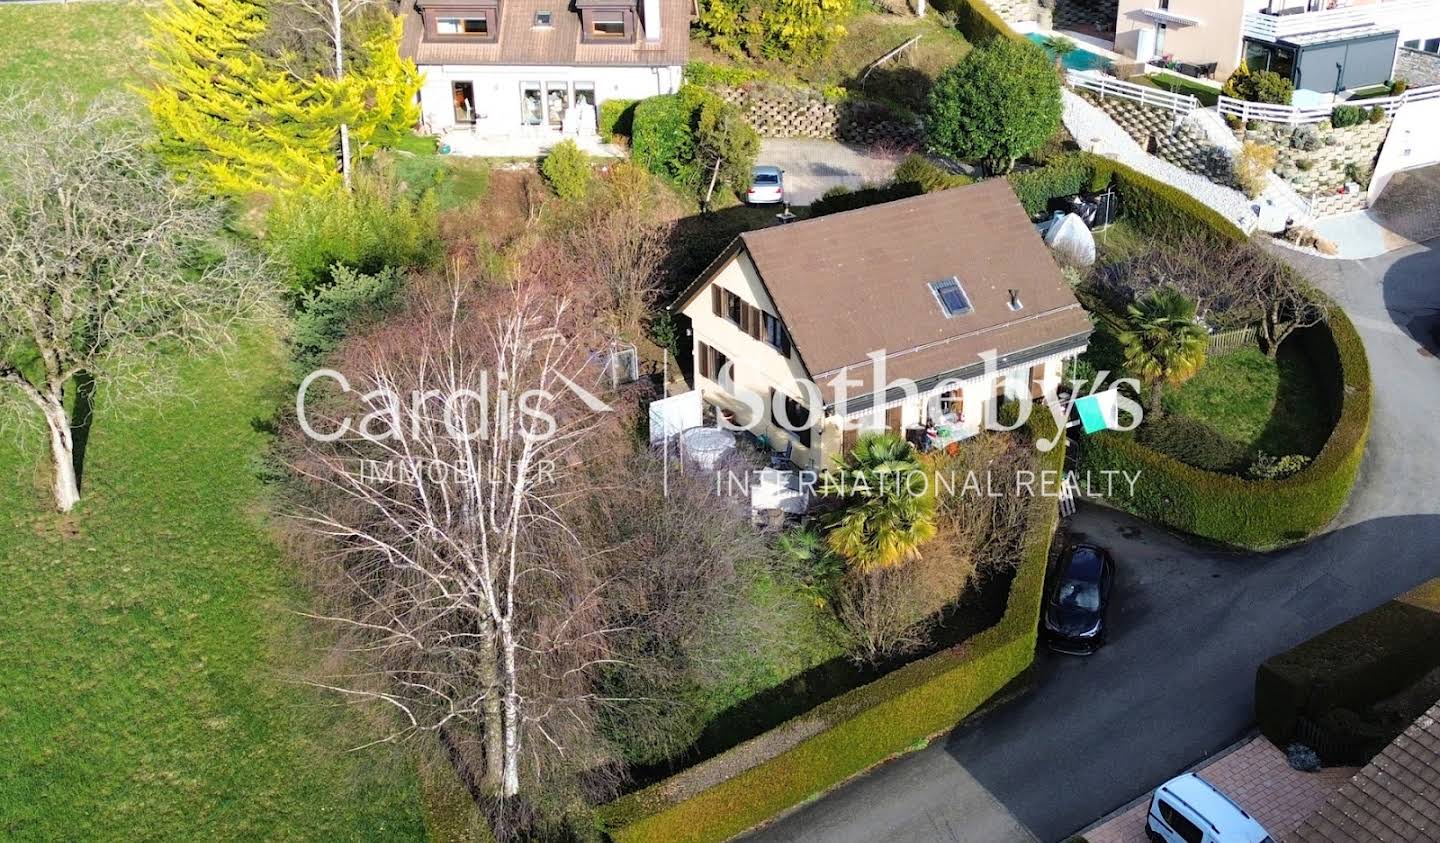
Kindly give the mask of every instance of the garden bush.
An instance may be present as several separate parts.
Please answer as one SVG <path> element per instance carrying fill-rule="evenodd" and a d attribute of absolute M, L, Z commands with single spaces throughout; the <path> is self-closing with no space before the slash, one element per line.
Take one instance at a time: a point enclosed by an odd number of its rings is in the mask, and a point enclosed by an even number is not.
<path fill-rule="evenodd" d="M 633 132 L 633 122 L 638 101 L 630 99 L 608 99 L 601 102 L 598 117 L 598 133 L 604 142 L 613 142 L 616 137 L 630 138 Z"/>
<path fill-rule="evenodd" d="M 1380 106 L 1374 106 L 1369 109 L 1367 116 L 1369 124 L 1378 124 L 1383 122 L 1386 118 L 1386 112 L 1384 108 Z"/>
<path fill-rule="evenodd" d="M 1033 217 L 1045 214 L 1052 200 L 1081 193 L 1102 190 L 1110 184 L 1111 174 L 1109 168 L 1097 168 L 1097 161 L 1090 154 L 1077 152 L 1055 156 L 1044 167 L 1009 174 L 1008 179 L 1023 207 Z"/>
<path fill-rule="evenodd" d="M 918 183 L 910 182 L 897 182 L 889 185 L 865 187 L 855 190 L 842 186 L 833 187 L 810 205 L 810 216 L 813 218 L 911 197 L 921 195 L 924 191 Z"/>
<path fill-rule="evenodd" d="M 617 843 L 692 841 L 720 841 L 730 838 L 892 756 L 914 748 L 968 716 L 1033 662 L 1051 542 L 1059 520 L 1054 498 L 1036 496 L 1021 558 L 1001 621 L 965 642 L 910 664 L 806 712 L 793 721 L 704 763 L 720 770 L 738 764 L 772 735 L 795 731 L 800 724 L 824 724 L 822 729 L 783 751 L 685 799 L 674 797 L 673 780 L 663 781 L 603 806 L 598 813 L 603 827 Z M 1051 415 L 1037 411 L 1029 424 L 1035 438 L 1051 438 L 1056 430 Z M 1039 470 L 1057 472 L 1064 466 L 1064 437 L 1056 449 L 1041 455 Z"/>
<path fill-rule="evenodd" d="M 631 146 L 635 161 L 657 175 L 676 180 L 683 180 L 688 165 L 693 159 L 694 147 L 690 124 L 693 107 L 688 98 L 678 93 L 647 98 L 635 105 Z"/>
<path fill-rule="evenodd" d="M 307 292 L 299 303 L 290 340 L 293 358 L 298 371 L 309 372 L 319 365 L 323 356 L 332 350 L 363 322 L 381 317 L 394 302 L 404 285 L 404 273 L 389 266 L 374 274 L 363 274 L 344 266 L 335 267 L 331 285 Z"/>
<path fill-rule="evenodd" d="M 1336 129 L 1352 127 L 1360 123 L 1364 117 L 1364 110 L 1357 106 L 1340 104 L 1334 107 L 1331 114 L 1331 123 Z"/>
<path fill-rule="evenodd" d="M 1215 472 L 1232 473 L 1244 467 L 1247 456 L 1246 446 L 1223 435 L 1209 424 L 1183 415 L 1173 413 L 1165 416 L 1163 423 L 1141 425 L 1136 431 L 1136 440 L 1146 447 L 1191 466 Z"/>
<path fill-rule="evenodd" d="M 1273 171 L 1279 153 L 1274 147 L 1252 141 L 1246 141 L 1234 161 L 1233 175 L 1236 186 L 1249 198 L 1253 199 L 1259 197 L 1267 187 L 1269 174 Z"/>
<path fill-rule="evenodd" d="M 899 183 L 913 183 L 918 185 L 923 192 L 928 193 L 971 184 L 975 181 L 970 177 L 961 173 L 952 173 L 940 167 L 923 155 L 917 153 L 909 156 L 898 166 L 894 174 L 894 182 Z"/>
<path fill-rule="evenodd" d="M 709 181 L 709 163 L 718 155 L 726 162 L 721 172 L 722 182 L 739 187 L 747 177 L 760 140 L 736 107 L 723 101 L 712 91 L 687 84 L 678 93 L 647 98 L 636 105 L 631 146 L 635 162 L 675 184 L 703 192 Z"/>
<path fill-rule="evenodd" d="M 982 162 L 988 173 L 1008 174 L 1016 160 L 1039 149 L 1061 129 L 1061 83 L 1052 60 L 1044 50 L 1027 41 L 992 40 L 976 48 L 936 79 L 927 97 L 925 124 L 930 147 L 954 158 Z"/>
<path fill-rule="evenodd" d="M 1280 747 L 1296 738 L 1296 723 L 1303 716 L 1322 726 L 1341 743 L 1371 743 L 1376 736 L 1370 732 L 1371 718 L 1363 714 L 1371 705 L 1404 690 L 1421 677 L 1440 666 L 1440 613 L 1402 597 L 1340 624 L 1290 650 L 1267 659 L 1257 670 L 1255 692 L 1256 716 L 1261 732 Z"/>
<path fill-rule="evenodd" d="M 268 225 L 270 250 L 287 264 L 289 287 L 299 296 L 332 283 L 332 273 L 337 264 L 365 274 L 376 274 L 387 267 L 406 268 L 432 266 L 442 252 L 438 226 L 438 205 L 432 191 L 415 199 L 404 185 L 395 180 L 388 169 L 378 168 L 357 173 L 353 190 L 296 195 L 281 200 L 271 211 Z"/>
<path fill-rule="evenodd" d="M 1369 432 L 1371 408 L 1371 380 L 1363 342 L 1341 307 L 1331 306 L 1327 323 L 1299 332 L 1290 340 L 1303 343 L 1318 372 L 1336 372 L 1330 397 L 1335 406 L 1337 422 L 1324 446 L 1308 466 L 1283 480 L 1255 481 L 1199 469 L 1146 447 L 1133 436 L 1109 431 L 1088 437 L 1079 453 L 1080 470 L 1095 473 L 1111 469 L 1139 475 L 1132 495 L 1127 487 L 1119 487 L 1110 502 L 1156 523 L 1228 545 L 1264 549 L 1299 542 L 1329 524 L 1347 500 L 1359 469 Z"/>
<path fill-rule="evenodd" d="M 563 199 L 580 199 L 587 193 L 593 177 L 593 171 L 589 158 L 578 146 L 574 140 L 566 139 L 553 147 L 540 162 L 540 172 L 557 196 Z"/>
<path fill-rule="evenodd" d="M 996 38 L 1018 39 L 1022 38 L 983 0 L 936 0 L 932 4 L 938 11 L 955 15 L 955 27 L 973 44 L 980 45 Z"/>

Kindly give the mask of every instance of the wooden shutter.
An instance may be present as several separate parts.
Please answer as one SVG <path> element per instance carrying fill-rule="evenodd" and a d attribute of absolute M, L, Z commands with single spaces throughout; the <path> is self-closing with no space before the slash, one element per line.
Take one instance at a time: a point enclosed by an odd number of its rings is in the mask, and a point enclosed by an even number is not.
<path fill-rule="evenodd" d="M 712 299 L 712 307 L 714 315 L 718 317 L 723 317 L 723 290 L 717 285 L 711 285 Z"/>
<path fill-rule="evenodd" d="M 887 430 L 898 435 L 903 434 L 902 423 L 902 405 L 897 405 L 887 409 L 885 413 L 886 425 Z"/>
<path fill-rule="evenodd" d="M 1045 371 L 1045 364 L 1042 362 L 1033 365 L 1030 370 L 1031 388 L 1032 398 L 1038 399 L 1044 396 L 1044 391 L 1043 382 Z"/>
<path fill-rule="evenodd" d="M 846 427 L 842 433 L 842 454 L 847 455 L 853 450 L 858 441 L 859 431 L 858 427 Z"/>
<path fill-rule="evenodd" d="M 753 338 L 759 340 L 763 340 L 764 336 L 763 313 L 760 309 L 747 305 L 750 315 L 749 335 Z"/>

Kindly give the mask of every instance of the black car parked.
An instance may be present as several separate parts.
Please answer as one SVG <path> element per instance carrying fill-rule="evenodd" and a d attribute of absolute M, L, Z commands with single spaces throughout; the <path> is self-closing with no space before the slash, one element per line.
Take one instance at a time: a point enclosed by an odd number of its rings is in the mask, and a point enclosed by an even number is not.
<path fill-rule="evenodd" d="M 1057 566 L 1048 592 L 1042 620 L 1044 638 L 1052 649 L 1069 654 L 1087 655 L 1096 651 L 1104 642 L 1108 631 L 1106 618 L 1111 590 L 1115 576 L 1115 565 L 1108 551 L 1092 545 L 1080 544 L 1068 547 Z"/>

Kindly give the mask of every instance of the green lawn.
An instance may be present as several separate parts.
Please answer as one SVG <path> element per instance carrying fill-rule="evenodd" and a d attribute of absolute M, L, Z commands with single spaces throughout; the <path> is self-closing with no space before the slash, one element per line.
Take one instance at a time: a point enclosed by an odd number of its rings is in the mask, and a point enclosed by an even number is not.
<path fill-rule="evenodd" d="M 142 39 L 146 30 L 145 13 L 158 7 L 155 2 L 84 2 L 31 5 L 0 4 L 0 87 L 11 85 L 51 85 L 63 81 L 63 89 L 86 101 L 101 93 L 117 93 L 125 82 L 138 82 L 146 68 Z"/>
<path fill-rule="evenodd" d="M 186 365 L 181 379 L 190 394 L 163 402 L 97 406 L 97 421 L 89 442 L 81 506 L 68 518 L 48 511 L 40 435 L 5 438 L 0 452 L 0 575 L 5 583 L 6 605 L 0 623 L 0 836 L 9 839 L 416 839 L 423 836 L 416 785 L 408 763 L 393 751 L 346 752 L 366 740 L 352 713 L 312 689 L 288 681 L 315 661 L 319 645 L 296 623 L 300 592 L 262 523 L 261 485 L 252 468 L 266 440 L 251 425 L 278 405 L 285 371 L 277 342 L 251 342 L 225 361 L 210 359 Z"/>
<path fill-rule="evenodd" d="M 1127 81 L 1174 93 L 1195 95 L 1203 107 L 1212 107 L 1217 103 L 1220 92 L 1218 88 L 1181 75 L 1168 72 L 1163 72 L 1152 75 L 1134 77 Z"/>
<path fill-rule="evenodd" d="M 1293 454 L 1316 455 L 1328 437 L 1332 426 L 1325 396 L 1308 359 L 1295 342 L 1283 345 L 1276 361 L 1253 348 L 1211 358 L 1194 378 L 1177 388 L 1168 390 L 1164 400 L 1166 410 L 1207 424 L 1226 437 L 1247 446 L 1250 452 L 1262 451 L 1274 456 Z"/>
<path fill-rule="evenodd" d="M 47 500 L 44 442 L 38 431 L 7 428 L 0 440 L 0 573 L 6 605 L 0 612 L 0 839 L 11 840 L 390 840 L 423 838 L 418 788 L 410 763 L 393 750 L 348 751 L 375 734 L 332 698 L 292 680 L 317 662 L 323 645 L 294 615 L 304 596 L 264 525 L 263 487 L 252 471 L 266 441 L 252 423 L 283 403 L 287 369 L 277 340 L 257 337 L 225 358 L 189 362 L 181 372 L 184 395 L 165 401 L 100 401 L 86 459 L 82 504 L 68 517 L 52 513 Z M 74 92 L 83 98 L 117 94 L 138 79 L 144 4 L 87 2 L 66 5 L 0 6 L 0 82 Z"/>

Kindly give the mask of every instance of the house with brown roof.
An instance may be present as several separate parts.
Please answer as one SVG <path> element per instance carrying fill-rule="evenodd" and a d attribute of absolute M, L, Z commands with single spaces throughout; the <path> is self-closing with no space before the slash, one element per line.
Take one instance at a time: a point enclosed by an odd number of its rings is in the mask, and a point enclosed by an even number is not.
<path fill-rule="evenodd" d="M 543 142 L 569 135 L 583 139 L 595 137 L 598 108 L 607 99 L 641 99 L 678 90 L 688 50 L 689 0 L 398 0 L 405 25 L 401 51 L 425 74 L 419 102 L 424 126 L 434 134 L 479 138 L 527 137 Z"/>
<path fill-rule="evenodd" d="M 1436 703 L 1401 735 L 1332 795 L 1321 809 L 1305 820 L 1289 840 L 1299 843 L 1405 843 L 1440 840 L 1440 703 Z"/>
<path fill-rule="evenodd" d="M 1084 352 L 1093 326 L 1006 180 L 992 179 L 978 184 L 740 234 L 671 307 L 689 318 L 693 344 L 694 386 L 713 409 L 783 450 L 788 443 L 797 466 L 823 469 L 863 432 L 888 429 L 911 437 L 935 435 L 954 440 L 977 432 L 1000 398 L 1051 394 L 1063 377 L 1065 362 Z"/>

